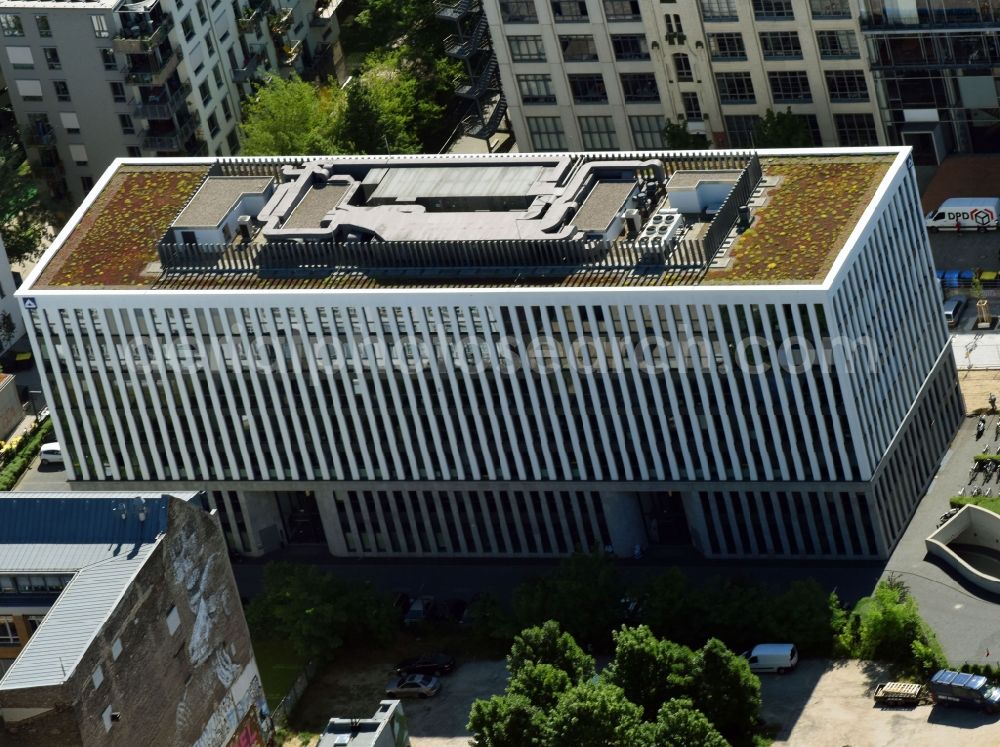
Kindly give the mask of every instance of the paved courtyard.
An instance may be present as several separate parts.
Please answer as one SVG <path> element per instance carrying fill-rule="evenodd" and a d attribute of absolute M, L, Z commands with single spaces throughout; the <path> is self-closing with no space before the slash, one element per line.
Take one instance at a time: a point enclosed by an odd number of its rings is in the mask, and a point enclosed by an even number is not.
<path fill-rule="evenodd" d="M 867 662 L 830 662 L 826 660 L 804 660 L 794 672 L 785 676 L 762 675 L 762 717 L 769 723 L 781 726 L 774 744 L 795 747 L 938 747 L 942 745 L 994 745 L 1000 743 L 1000 718 L 964 708 L 945 708 L 926 705 L 908 709 L 884 709 L 875 706 L 872 696 L 874 685 L 886 679 L 880 669 Z"/>
<path fill-rule="evenodd" d="M 1000 604 L 980 591 L 965 587 L 958 579 L 935 562 L 927 558 L 924 541 L 935 529 L 939 518 L 949 507 L 949 499 L 967 484 L 972 457 L 988 445 L 995 451 L 1000 442 L 993 440 L 996 416 L 992 416 L 986 433 L 980 441 L 975 438 L 976 418 L 969 418 L 964 422 L 936 477 L 885 568 L 884 577 L 894 573 L 908 584 L 919 605 L 922 616 L 934 628 L 950 662 L 955 665 L 963 662 L 996 663 L 1000 654 Z M 1000 486 L 993 484 L 995 494 Z M 992 657 L 985 657 L 989 648 Z"/>

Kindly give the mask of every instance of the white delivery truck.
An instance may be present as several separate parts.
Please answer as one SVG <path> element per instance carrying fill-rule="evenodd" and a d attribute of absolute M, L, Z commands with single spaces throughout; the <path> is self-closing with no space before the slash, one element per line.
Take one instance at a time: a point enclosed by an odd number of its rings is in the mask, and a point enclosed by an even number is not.
<path fill-rule="evenodd" d="M 976 230 L 983 231 L 997 229 L 1000 216 L 1000 197 L 971 197 L 969 198 L 951 198 L 944 201 L 940 207 L 925 216 L 925 225 L 929 231 L 949 230 L 956 231 Z"/>

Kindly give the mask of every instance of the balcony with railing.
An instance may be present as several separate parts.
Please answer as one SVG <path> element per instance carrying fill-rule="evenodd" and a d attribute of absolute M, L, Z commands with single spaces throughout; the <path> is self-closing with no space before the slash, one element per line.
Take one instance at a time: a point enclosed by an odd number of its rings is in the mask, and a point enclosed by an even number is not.
<path fill-rule="evenodd" d="M 258 68 L 265 55 L 264 47 L 260 45 L 251 45 L 249 49 L 249 54 L 244 61 L 243 66 L 238 68 L 234 67 L 232 71 L 233 81 L 236 83 L 244 83 L 255 79 L 257 74 Z"/>
<path fill-rule="evenodd" d="M 162 86 L 176 70 L 180 60 L 184 57 L 181 48 L 171 48 L 165 54 L 161 46 L 159 53 L 153 52 L 143 55 L 130 55 L 126 77 L 127 82 L 134 85 L 143 85 Z"/>
<path fill-rule="evenodd" d="M 158 47 L 166 38 L 173 25 L 172 16 L 165 15 L 156 21 L 148 21 L 122 28 L 120 32 L 112 39 L 112 47 L 117 52 L 127 54 L 140 54 L 147 53 Z"/>
<path fill-rule="evenodd" d="M 43 148 L 56 146 L 56 135 L 54 130 L 51 125 L 45 124 L 36 124 L 21 128 L 21 133 L 22 139 L 25 145 Z"/>
<path fill-rule="evenodd" d="M 507 110 L 507 103 L 505 97 L 501 92 L 492 103 L 492 108 L 487 108 L 480 113 L 480 110 L 464 118 L 461 123 L 462 130 L 466 135 L 480 139 L 488 139 L 497 132 L 502 123 Z"/>
<path fill-rule="evenodd" d="M 456 21 L 460 20 L 469 14 L 480 10 L 480 0 L 435 0 L 434 5 L 435 15 L 439 20 L 450 21 Z"/>
<path fill-rule="evenodd" d="M 144 150 L 164 152 L 185 152 L 187 148 L 187 143 L 195 133 L 198 123 L 195 117 L 191 117 L 171 131 L 147 129 L 144 133 L 142 144 Z"/>
<path fill-rule="evenodd" d="M 1000 2 L 982 2 L 976 7 L 946 8 L 916 8 L 909 12 L 886 12 L 882 13 L 862 12 L 859 17 L 860 25 L 863 31 L 914 31 L 944 29 L 951 31 L 964 28 L 969 29 L 1000 28 Z"/>
<path fill-rule="evenodd" d="M 261 10 L 248 7 L 244 9 L 244 15 L 239 18 L 237 22 L 239 31 L 244 34 L 251 33 L 256 33 L 259 29 L 260 22 L 264 14 Z"/>
<path fill-rule="evenodd" d="M 472 99 L 479 98 L 485 94 L 498 89 L 497 73 L 498 69 L 498 61 L 495 54 L 491 52 L 482 67 L 472 75 L 470 81 L 458 86 L 455 90 L 456 95 L 463 98 Z"/>
<path fill-rule="evenodd" d="M 176 91 L 169 91 L 165 88 L 161 91 L 152 95 L 144 102 L 137 102 L 134 111 L 137 116 L 150 120 L 170 119 L 178 112 L 186 108 L 186 99 L 192 92 L 192 85 L 186 81 Z"/>
<path fill-rule="evenodd" d="M 291 66 L 298 60 L 301 55 L 303 47 L 303 40 L 300 39 L 292 44 L 287 44 L 282 47 L 279 53 L 279 63 L 283 66 Z"/>
<path fill-rule="evenodd" d="M 446 55 L 459 59 L 466 59 L 478 52 L 490 46 L 490 40 L 488 34 L 488 22 L 485 15 L 480 17 L 479 21 L 470 33 L 465 35 L 453 34 L 446 37 L 444 41 Z"/>
<path fill-rule="evenodd" d="M 285 34 L 290 29 L 292 22 L 293 8 L 280 8 L 278 11 L 268 16 L 268 25 L 272 36 L 279 37 Z"/>

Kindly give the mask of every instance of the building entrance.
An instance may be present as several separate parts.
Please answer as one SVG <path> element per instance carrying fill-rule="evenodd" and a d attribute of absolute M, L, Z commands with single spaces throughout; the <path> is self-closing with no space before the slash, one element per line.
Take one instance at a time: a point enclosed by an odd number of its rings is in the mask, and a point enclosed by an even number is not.
<path fill-rule="evenodd" d="M 692 544 L 686 515 L 680 493 L 667 492 L 669 493 L 646 493 L 640 494 L 641 509 L 649 542 L 654 545 L 687 546 Z"/>
<path fill-rule="evenodd" d="M 289 543 L 296 544 L 327 544 L 315 496 L 312 491 L 297 492 L 277 492 L 275 495 Z"/>

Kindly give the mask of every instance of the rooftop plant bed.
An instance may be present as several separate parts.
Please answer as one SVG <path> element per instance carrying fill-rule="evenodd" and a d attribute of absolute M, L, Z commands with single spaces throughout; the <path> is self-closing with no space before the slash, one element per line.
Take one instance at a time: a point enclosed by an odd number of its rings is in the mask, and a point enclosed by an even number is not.
<path fill-rule="evenodd" d="M 158 167 L 154 169 L 121 167 L 81 219 L 79 225 L 50 263 L 40 279 L 39 285 L 54 287 L 81 287 L 94 286 L 131 287 L 148 285 L 155 279 L 143 276 L 144 269 L 158 258 L 156 244 L 201 184 L 207 172 L 207 167 Z"/>
<path fill-rule="evenodd" d="M 728 269 L 710 272 L 706 278 L 708 282 L 737 283 L 818 283 L 822 281 L 874 194 L 893 159 L 882 156 L 836 157 L 761 159 L 765 176 L 781 176 L 780 184 L 769 191 L 769 202 L 756 210 L 754 223 L 735 243 L 731 251 L 734 260 Z"/>

